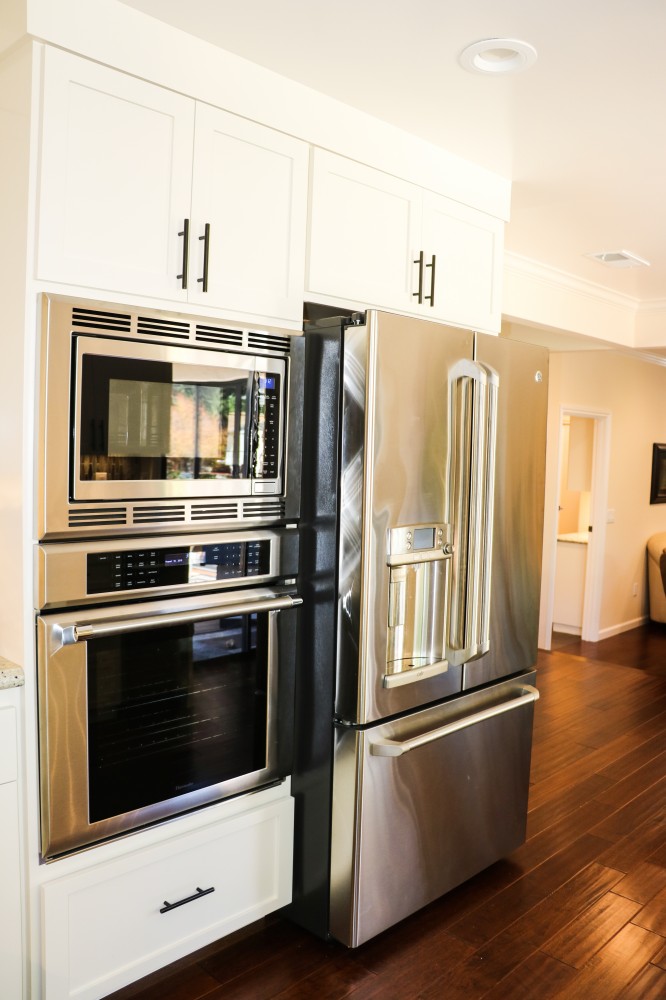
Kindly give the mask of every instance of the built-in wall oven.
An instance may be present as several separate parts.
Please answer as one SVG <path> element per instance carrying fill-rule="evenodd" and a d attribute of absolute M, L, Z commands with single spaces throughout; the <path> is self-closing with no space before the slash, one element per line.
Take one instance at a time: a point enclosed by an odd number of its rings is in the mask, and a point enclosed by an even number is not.
<path fill-rule="evenodd" d="M 263 524 L 297 517 L 299 496 L 298 462 L 288 458 L 299 453 L 300 391 L 290 369 L 290 353 L 295 337 L 284 331 L 248 328 L 190 316 L 44 295 L 42 299 L 40 353 L 41 386 L 37 474 L 38 486 L 36 537 L 41 540 L 82 536 L 217 529 L 248 523 Z"/>
<path fill-rule="evenodd" d="M 36 551 L 39 608 L 37 622 L 42 841 L 42 857 L 49 859 L 216 800 L 254 790 L 284 778 L 290 771 L 296 608 L 300 601 L 294 586 L 297 558 L 297 532 L 287 529 L 41 544 Z"/>

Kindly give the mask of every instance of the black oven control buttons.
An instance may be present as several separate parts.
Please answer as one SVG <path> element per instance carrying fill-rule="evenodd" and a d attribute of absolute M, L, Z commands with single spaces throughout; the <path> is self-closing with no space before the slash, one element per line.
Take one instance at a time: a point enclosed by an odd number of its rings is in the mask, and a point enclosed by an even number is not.
<path fill-rule="evenodd" d="M 268 575 L 270 571 L 270 539 L 252 541 L 216 543 L 212 544 L 97 553 L 87 555 L 87 594 L 127 592 L 158 588 L 208 585 L 212 586 L 220 582 Z"/>

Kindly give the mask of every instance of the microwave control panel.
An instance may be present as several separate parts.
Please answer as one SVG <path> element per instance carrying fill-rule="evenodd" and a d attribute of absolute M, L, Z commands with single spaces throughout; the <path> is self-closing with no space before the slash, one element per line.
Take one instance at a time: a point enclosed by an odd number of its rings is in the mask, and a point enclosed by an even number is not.
<path fill-rule="evenodd" d="M 155 546 L 141 549 L 102 551 L 87 554 L 87 594 L 134 592 L 138 590 L 171 587 L 186 589 L 191 586 L 216 585 L 223 581 L 242 581 L 267 576 L 270 572 L 271 539 L 227 542 L 214 542 L 207 544 Z"/>

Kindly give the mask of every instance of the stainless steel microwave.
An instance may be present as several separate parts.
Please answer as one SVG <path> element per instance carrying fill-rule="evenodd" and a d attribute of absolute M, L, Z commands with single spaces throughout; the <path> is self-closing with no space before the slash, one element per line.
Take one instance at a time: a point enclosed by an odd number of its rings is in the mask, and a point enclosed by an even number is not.
<path fill-rule="evenodd" d="M 270 329 L 257 330 L 190 316 L 44 295 L 42 303 L 40 427 L 36 537 L 41 540 L 86 535 L 216 529 L 247 523 L 266 524 L 298 516 L 298 462 L 290 463 L 289 440 L 299 430 L 288 426 L 292 394 L 290 356 L 294 334 Z"/>

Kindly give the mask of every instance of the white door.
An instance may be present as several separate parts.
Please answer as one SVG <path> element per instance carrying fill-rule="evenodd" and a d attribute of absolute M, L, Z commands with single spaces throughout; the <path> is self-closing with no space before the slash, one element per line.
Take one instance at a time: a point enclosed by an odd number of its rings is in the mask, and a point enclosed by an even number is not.
<path fill-rule="evenodd" d="M 348 303 L 411 312 L 416 311 L 417 269 L 413 263 L 421 226 L 421 190 L 407 182 L 340 156 L 316 148 L 314 152 L 311 202 L 309 267 L 307 281 L 308 295 L 336 298 Z"/>
<path fill-rule="evenodd" d="M 503 239 L 503 224 L 500 220 L 431 192 L 424 192 L 422 242 L 427 264 L 435 255 L 434 304 L 425 303 L 424 314 L 431 318 L 488 332 L 498 332 L 501 325 L 501 286 Z M 432 272 L 425 277 L 426 294 L 431 294 Z"/>
<path fill-rule="evenodd" d="M 61 51 L 47 48 L 45 54 L 37 277 L 44 280 L 176 300 L 186 298 L 181 279 L 183 247 L 183 219 L 189 215 L 194 102 L 179 95 Z"/>
<path fill-rule="evenodd" d="M 308 146 L 303 142 L 204 104 L 197 104 L 192 202 L 192 216 L 189 297 L 191 301 L 233 312 L 256 314 L 278 320 L 302 321 L 307 200 Z M 206 225 L 208 229 L 207 287 L 204 291 Z"/>

